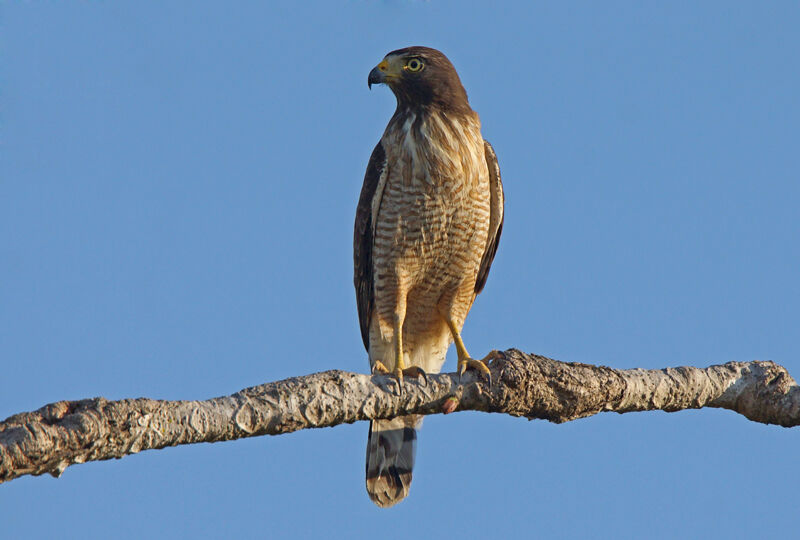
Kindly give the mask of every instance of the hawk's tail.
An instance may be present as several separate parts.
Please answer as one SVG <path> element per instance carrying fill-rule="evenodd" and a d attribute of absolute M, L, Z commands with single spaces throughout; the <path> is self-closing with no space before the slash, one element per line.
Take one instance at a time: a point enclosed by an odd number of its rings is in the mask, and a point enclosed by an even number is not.
<path fill-rule="evenodd" d="M 380 507 L 389 507 L 403 500 L 408 494 L 411 483 L 416 450 L 416 428 L 421 425 L 422 420 L 419 415 L 408 415 L 389 420 L 378 420 L 370 422 L 366 459 L 366 489 L 372 501 Z"/>

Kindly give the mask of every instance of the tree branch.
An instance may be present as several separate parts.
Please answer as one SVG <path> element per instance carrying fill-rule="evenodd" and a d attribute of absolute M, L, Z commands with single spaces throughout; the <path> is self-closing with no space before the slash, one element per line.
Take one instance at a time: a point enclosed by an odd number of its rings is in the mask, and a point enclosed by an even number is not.
<path fill-rule="evenodd" d="M 427 383 L 406 380 L 400 395 L 392 379 L 335 370 L 270 383 L 246 389 L 230 396 L 201 401 L 165 401 L 142 398 L 111 401 L 101 398 L 53 403 L 33 412 L 17 414 L 0 423 L 0 483 L 26 474 L 59 476 L 69 464 L 123 457 L 144 450 L 192 443 L 221 441 L 268 434 L 274 435 L 371 419 L 384 419 L 406 414 L 433 414 L 467 410 L 501 413 L 561 423 L 607 411 L 621 413 L 652 410 L 675 411 L 708 407 L 731 409 L 754 421 L 790 427 L 800 424 L 800 388 L 784 368 L 772 362 L 735 362 L 703 368 L 682 367 L 659 370 L 620 370 L 578 363 L 565 363 L 511 349 L 491 364 L 493 383 L 491 388 L 471 374 L 430 374 Z"/>

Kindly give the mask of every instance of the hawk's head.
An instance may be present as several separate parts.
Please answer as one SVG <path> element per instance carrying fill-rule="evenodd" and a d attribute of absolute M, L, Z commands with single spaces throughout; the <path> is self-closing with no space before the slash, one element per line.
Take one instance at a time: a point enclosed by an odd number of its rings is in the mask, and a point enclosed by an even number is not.
<path fill-rule="evenodd" d="M 453 112 L 466 112 L 470 111 L 467 95 L 453 65 L 445 55 L 439 51 L 431 48 L 416 46 L 390 52 L 368 75 L 368 85 L 384 83 L 390 87 L 397 98 L 399 107 L 415 108 L 420 107 L 434 107 Z"/>

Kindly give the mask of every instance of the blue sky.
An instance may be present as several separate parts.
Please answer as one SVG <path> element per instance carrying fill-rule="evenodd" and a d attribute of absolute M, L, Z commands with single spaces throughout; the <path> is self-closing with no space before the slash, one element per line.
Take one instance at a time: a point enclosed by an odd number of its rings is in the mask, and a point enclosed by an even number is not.
<path fill-rule="evenodd" d="M 201 400 L 267 381 L 334 368 L 366 372 L 352 286 L 352 223 L 365 165 L 395 105 L 389 89 L 365 87 L 368 72 L 390 50 L 414 44 L 438 47 L 453 60 L 501 163 L 507 199 L 504 233 L 487 287 L 468 318 L 463 337 L 473 355 L 510 346 L 566 360 L 645 369 L 770 358 L 800 377 L 800 225 L 799 76 L 800 10 L 796 3 L 694 2 L 506 2 L 389 2 L 272 3 L 5 3 L 2 9 L 0 87 L 2 91 L 0 177 L 0 417 L 62 399 L 146 397 Z M 798 432 L 754 423 L 727 411 L 602 415 L 559 426 L 473 412 L 428 418 L 420 435 L 414 483 L 409 500 L 387 511 L 372 506 L 363 488 L 366 423 L 227 443 L 194 445 L 72 467 L 60 479 L 24 477 L 0 487 L 0 518 L 8 538 L 274 537 L 389 538 L 531 536 L 640 538 L 782 536 L 797 530 Z"/>

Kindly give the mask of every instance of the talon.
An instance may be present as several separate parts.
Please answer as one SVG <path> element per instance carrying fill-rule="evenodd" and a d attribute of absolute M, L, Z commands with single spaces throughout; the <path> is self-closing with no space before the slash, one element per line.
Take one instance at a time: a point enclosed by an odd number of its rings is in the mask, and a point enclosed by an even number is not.
<path fill-rule="evenodd" d="M 404 377 L 403 370 L 399 368 L 395 370 L 393 374 L 398 384 L 399 395 L 400 395 L 404 394 L 402 390 Z"/>
<path fill-rule="evenodd" d="M 403 370 L 403 375 L 410 377 L 421 378 L 425 382 L 424 386 L 428 386 L 428 380 L 426 372 L 421 368 L 417 366 L 413 366 Z"/>
<path fill-rule="evenodd" d="M 490 387 L 492 382 L 491 373 L 485 362 L 481 360 L 476 360 L 471 358 L 467 358 L 459 362 L 458 367 L 459 376 L 462 376 L 468 370 L 474 370 L 479 372 L 479 376 L 485 376 Z"/>
<path fill-rule="evenodd" d="M 389 374 L 390 372 L 382 362 L 376 360 L 371 369 L 372 374 L 376 374 L 376 373 L 380 374 L 385 375 Z"/>
<path fill-rule="evenodd" d="M 501 351 L 496 350 L 492 350 L 485 356 L 480 360 L 482 362 L 488 366 L 492 361 L 502 357 L 502 353 L 499 352 Z"/>
<path fill-rule="evenodd" d="M 375 361 L 371 369 L 373 375 L 379 375 L 384 377 L 388 383 L 386 387 L 396 385 L 398 394 L 402 396 L 403 371 L 401 370 L 390 371 L 381 361 Z M 407 370 L 405 374 L 408 374 Z"/>

